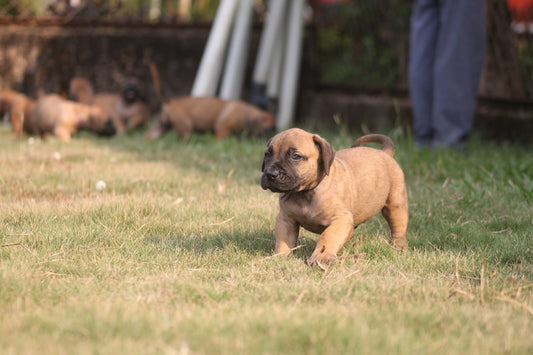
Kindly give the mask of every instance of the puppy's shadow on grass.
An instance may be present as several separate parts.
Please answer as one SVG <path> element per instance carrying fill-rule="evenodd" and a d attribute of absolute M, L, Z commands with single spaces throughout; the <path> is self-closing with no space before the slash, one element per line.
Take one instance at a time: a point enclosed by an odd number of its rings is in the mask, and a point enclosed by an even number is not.
<path fill-rule="evenodd" d="M 264 229 L 251 232 L 221 233 L 206 233 L 186 235 L 154 235 L 145 237 L 145 242 L 156 246 L 173 250 L 182 250 L 199 254 L 208 254 L 215 250 L 224 250 L 230 248 L 238 250 L 248 254 L 260 254 L 269 255 L 274 249 L 275 241 L 271 231 Z"/>
<path fill-rule="evenodd" d="M 201 235 L 192 235 L 188 236 L 178 235 L 166 235 L 168 236 L 156 235 L 146 236 L 144 239 L 145 243 L 160 248 L 169 250 L 190 252 L 196 254 L 204 255 L 211 254 L 216 251 L 222 251 L 227 250 L 230 254 L 238 253 L 251 256 L 264 257 L 274 256 L 275 240 L 273 231 L 265 228 L 250 232 L 216 233 L 209 233 Z M 312 252 L 317 242 L 307 237 L 301 239 L 293 254 L 294 257 L 305 261 Z"/>

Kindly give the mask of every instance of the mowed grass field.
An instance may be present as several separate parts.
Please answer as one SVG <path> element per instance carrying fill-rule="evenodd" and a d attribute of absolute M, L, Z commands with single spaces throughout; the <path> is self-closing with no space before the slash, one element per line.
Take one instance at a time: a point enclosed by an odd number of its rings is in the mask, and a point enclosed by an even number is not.
<path fill-rule="evenodd" d="M 475 140 L 466 155 L 448 151 L 418 151 L 400 129 L 387 132 L 396 142 L 396 157 L 405 172 L 410 198 L 409 252 L 399 253 L 387 244 L 389 228 L 380 214 L 356 229 L 352 240 L 341 250 L 337 264 L 325 272 L 309 267 L 306 263 L 318 236 L 302 230 L 299 247 L 291 258 L 273 257 L 275 218 L 278 211 L 277 196 L 259 187 L 261 161 L 267 139 L 236 137 L 217 142 L 211 135 L 194 135 L 190 141 L 178 141 L 172 133 L 157 141 L 144 140 L 141 133 L 106 140 L 82 133 L 67 145 L 55 139 L 16 140 L 5 126 L 0 132 L 0 353 L 9 354 L 533 354 L 533 168 L 532 147 Z M 337 150 L 348 146 L 362 133 L 341 129 L 338 133 L 322 132 Z"/>

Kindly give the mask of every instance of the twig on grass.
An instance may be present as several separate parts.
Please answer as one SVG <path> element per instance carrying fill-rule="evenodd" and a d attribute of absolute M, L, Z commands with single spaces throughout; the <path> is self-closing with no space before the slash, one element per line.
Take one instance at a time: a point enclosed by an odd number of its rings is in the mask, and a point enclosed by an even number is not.
<path fill-rule="evenodd" d="M 500 301 L 506 302 L 518 307 L 524 310 L 530 314 L 533 315 L 533 308 L 526 304 L 518 301 L 509 297 L 508 295 L 502 294 L 502 296 L 494 298 Z"/>
<path fill-rule="evenodd" d="M 485 277 L 484 279 L 485 264 L 483 264 L 481 270 L 480 290 L 480 304 L 483 305 L 484 303 L 484 291 Z"/>
<path fill-rule="evenodd" d="M 230 172 L 228 174 L 224 183 L 217 182 L 217 192 L 220 194 L 224 194 L 229 184 L 229 182 L 233 174 L 235 169 L 233 167 Z"/>
<path fill-rule="evenodd" d="M 0 247 L 7 247 L 21 245 L 21 243 L 19 242 L 17 243 L 6 244 L 0 245 Z"/>
<path fill-rule="evenodd" d="M 292 305 L 292 306 L 296 306 L 300 303 L 307 292 L 307 291 L 305 288 L 299 295 L 295 301 Z"/>
<path fill-rule="evenodd" d="M 471 300 L 475 299 L 475 297 L 473 294 L 462 290 L 457 288 L 450 292 L 449 298 L 456 295 L 458 293 L 466 296 Z"/>
<path fill-rule="evenodd" d="M 492 234 L 500 234 L 508 232 L 511 232 L 512 231 L 511 228 L 506 228 L 508 229 L 505 229 L 497 231 L 493 231 Z"/>
<path fill-rule="evenodd" d="M 23 244 L 21 242 L 20 247 L 21 245 L 24 249 L 35 257 L 38 257 L 38 255 L 32 251 Z"/>
<path fill-rule="evenodd" d="M 140 226 L 140 227 L 136 229 L 137 233 L 139 231 L 147 225 L 147 223 L 144 224 Z"/>
<path fill-rule="evenodd" d="M 227 223 L 231 221 L 236 217 L 234 216 L 224 221 L 217 223 L 210 224 L 207 226 L 219 226 Z"/>
<path fill-rule="evenodd" d="M 35 257 L 38 255 L 33 252 L 23 244 L 20 242 L 16 242 L 18 243 L 13 243 L 0 245 L 0 247 L 7 247 L 16 246 L 20 246 Z"/>
<path fill-rule="evenodd" d="M 458 265 L 458 261 L 459 255 L 457 255 L 455 262 L 455 280 L 457 284 L 459 281 L 459 275 L 460 277 L 459 273 L 458 269 L 459 269 Z"/>

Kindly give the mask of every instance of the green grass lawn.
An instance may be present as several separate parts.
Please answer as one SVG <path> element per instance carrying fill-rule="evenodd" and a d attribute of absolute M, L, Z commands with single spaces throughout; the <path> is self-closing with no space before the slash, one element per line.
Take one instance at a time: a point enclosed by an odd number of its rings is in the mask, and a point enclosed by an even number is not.
<path fill-rule="evenodd" d="M 278 211 L 277 196 L 259 187 L 261 162 L 266 140 L 235 137 L 219 142 L 209 135 L 195 135 L 189 142 L 178 141 L 172 133 L 157 141 L 144 140 L 141 133 L 107 140 L 81 133 L 69 145 L 54 139 L 16 140 L 6 128 L 0 129 L 0 349 L 2 354 L 294 354 L 533 354 L 533 161 L 530 147 L 474 140 L 468 153 L 419 151 L 399 129 L 387 132 L 396 142 L 396 158 L 405 171 L 410 198 L 409 252 L 399 253 L 388 245 L 388 225 L 380 215 L 357 228 L 351 241 L 341 250 L 337 264 L 326 272 L 309 267 L 306 262 L 318 237 L 307 231 L 301 232 L 300 248 L 289 258 L 273 257 L 275 217 Z M 361 133 L 343 131 L 323 134 L 337 150 L 349 146 Z M 105 189 L 97 189 L 98 181 L 105 181 Z"/>

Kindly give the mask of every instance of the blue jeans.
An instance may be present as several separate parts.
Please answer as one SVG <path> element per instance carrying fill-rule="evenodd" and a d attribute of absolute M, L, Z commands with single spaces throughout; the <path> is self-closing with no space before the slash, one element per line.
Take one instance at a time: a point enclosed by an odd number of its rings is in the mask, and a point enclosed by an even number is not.
<path fill-rule="evenodd" d="M 476 99 L 486 51 L 486 21 L 485 0 L 415 0 L 411 21 L 409 72 L 409 82 L 410 94 L 413 105 L 415 140 L 419 146 L 454 146 L 465 142 L 472 130 L 476 105 Z"/>

